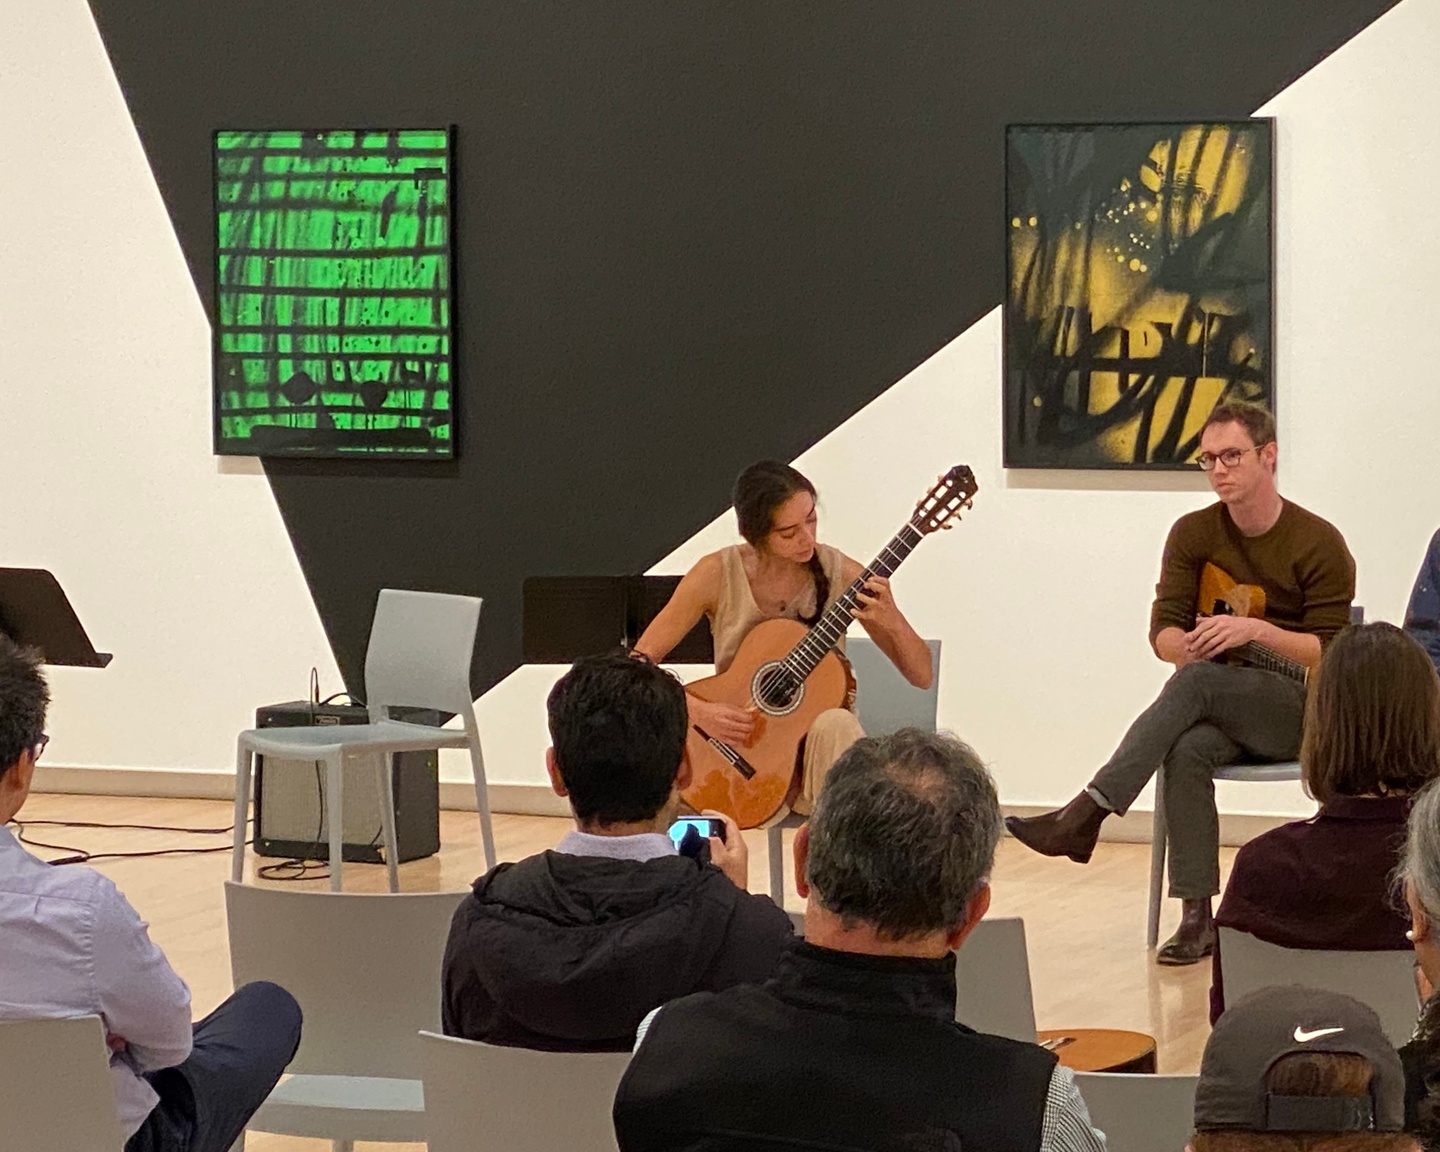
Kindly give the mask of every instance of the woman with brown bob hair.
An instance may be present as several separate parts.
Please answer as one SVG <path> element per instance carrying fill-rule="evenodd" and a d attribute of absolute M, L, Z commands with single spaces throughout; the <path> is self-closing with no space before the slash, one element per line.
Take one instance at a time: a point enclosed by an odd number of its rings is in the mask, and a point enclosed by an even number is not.
<path fill-rule="evenodd" d="M 1388 622 L 1349 626 L 1332 641 L 1310 683 L 1300 757 L 1306 791 L 1321 805 L 1316 817 L 1287 824 L 1256 837 L 1239 850 L 1215 922 L 1284 947 L 1329 950 L 1407 950 L 1408 914 L 1392 892 L 1391 879 L 1404 847 L 1406 820 L 1413 794 L 1440 774 L 1440 678 L 1422 647 Z M 1225 1010 L 1218 948 L 1213 960 L 1211 1022 Z"/>

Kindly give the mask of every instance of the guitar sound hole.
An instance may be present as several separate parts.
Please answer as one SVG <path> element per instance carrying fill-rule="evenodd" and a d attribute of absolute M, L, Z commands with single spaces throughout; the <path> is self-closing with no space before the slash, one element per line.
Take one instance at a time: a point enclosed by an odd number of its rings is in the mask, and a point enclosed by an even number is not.
<path fill-rule="evenodd" d="M 760 681 L 758 700 L 762 705 L 772 709 L 786 709 L 794 700 L 799 684 L 795 677 L 783 668 L 778 666 L 765 672 Z"/>

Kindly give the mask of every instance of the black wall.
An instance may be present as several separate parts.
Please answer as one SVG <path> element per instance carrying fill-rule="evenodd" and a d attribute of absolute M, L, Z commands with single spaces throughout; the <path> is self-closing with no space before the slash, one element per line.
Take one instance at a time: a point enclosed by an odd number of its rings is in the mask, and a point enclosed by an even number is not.
<path fill-rule="evenodd" d="M 1140 0 L 824 0 L 625 0 L 90 0 L 201 295 L 210 304 L 210 133 L 216 128 L 458 126 L 457 187 L 460 459 L 449 464 L 288 461 L 267 463 L 271 484 L 348 684 L 358 691 L 375 592 L 384 585 L 477 593 L 486 597 L 474 688 L 484 690 L 520 662 L 520 583 L 527 574 L 641 572 L 725 508 L 732 475 L 758 456 L 793 458 L 1000 302 L 1003 272 L 1002 126 L 1011 121 L 1244 117 L 1390 7 L 1395 0 L 1214 0 L 1206 5 Z"/>

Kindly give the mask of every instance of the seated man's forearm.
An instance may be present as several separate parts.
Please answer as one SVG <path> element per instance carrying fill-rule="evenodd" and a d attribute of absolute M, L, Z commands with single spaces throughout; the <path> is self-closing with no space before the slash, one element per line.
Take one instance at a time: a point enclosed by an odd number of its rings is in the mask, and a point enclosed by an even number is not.
<path fill-rule="evenodd" d="M 1266 623 L 1264 631 L 1258 642 L 1287 658 L 1311 668 L 1315 667 L 1320 661 L 1323 649 L 1319 637 L 1311 633 L 1291 631 Z"/>
<path fill-rule="evenodd" d="M 1156 635 L 1153 646 L 1158 656 L 1163 660 L 1179 668 L 1195 659 L 1190 655 L 1184 629 L 1172 626 L 1164 628 Z"/>

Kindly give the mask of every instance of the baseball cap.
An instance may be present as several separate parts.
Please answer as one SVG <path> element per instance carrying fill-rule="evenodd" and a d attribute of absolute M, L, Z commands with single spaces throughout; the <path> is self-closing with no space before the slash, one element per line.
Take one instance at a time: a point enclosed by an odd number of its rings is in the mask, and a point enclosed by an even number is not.
<path fill-rule="evenodd" d="M 1195 1101 L 1194 1127 L 1198 1131 L 1221 1129 L 1298 1132 L 1401 1131 L 1404 1117 L 1404 1076 L 1399 1056 L 1388 1040 L 1375 1013 L 1368 1007 L 1342 994 L 1291 985 L 1261 989 L 1228 1008 L 1217 1021 L 1203 1054 Z M 1277 1061 L 1293 1053 L 1348 1053 L 1367 1059 L 1372 1071 L 1369 1097 L 1283 1096 L 1267 1090 L 1266 1076 Z"/>

